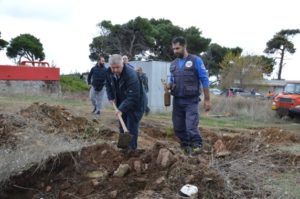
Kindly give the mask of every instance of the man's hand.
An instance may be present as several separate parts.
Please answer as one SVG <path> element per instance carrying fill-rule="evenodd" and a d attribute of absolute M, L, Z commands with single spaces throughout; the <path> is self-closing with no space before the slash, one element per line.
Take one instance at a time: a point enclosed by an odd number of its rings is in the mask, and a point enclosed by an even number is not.
<path fill-rule="evenodd" d="M 211 105 L 210 100 L 204 100 L 204 108 L 205 112 L 207 112 L 211 109 Z"/>
<path fill-rule="evenodd" d="M 165 84 L 164 87 L 165 90 L 170 90 L 171 88 L 171 84 Z"/>

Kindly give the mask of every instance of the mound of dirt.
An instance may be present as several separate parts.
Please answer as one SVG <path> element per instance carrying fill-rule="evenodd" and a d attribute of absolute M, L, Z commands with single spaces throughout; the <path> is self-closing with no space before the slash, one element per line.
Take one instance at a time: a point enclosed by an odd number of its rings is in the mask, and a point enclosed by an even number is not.
<path fill-rule="evenodd" d="M 261 129 L 263 130 L 257 132 L 256 135 L 263 140 L 260 140 L 265 143 L 272 144 L 282 144 L 299 143 L 300 141 L 300 135 L 295 134 L 282 129 L 274 128 L 269 128 L 265 129 Z"/>
<path fill-rule="evenodd" d="M 1 146 L 10 147 L 16 147 L 17 137 L 15 134 L 18 130 L 22 129 L 26 126 L 26 122 L 20 118 L 19 118 L 15 116 L 4 114 L 0 114 L 0 148 Z"/>
<path fill-rule="evenodd" d="M 163 145 L 157 144 L 150 150 L 131 153 L 123 153 L 106 144 L 102 144 L 84 148 L 80 152 L 64 153 L 48 160 L 43 170 L 35 171 L 36 167 L 32 168 L 20 175 L 12 178 L 4 190 L 0 192 L 0 198 L 48 198 L 53 197 L 65 199 L 72 198 L 139 198 L 146 194 L 150 199 L 157 195 L 163 196 L 163 198 L 176 198 L 179 190 L 183 185 L 188 183 L 196 185 L 199 189 L 199 194 L 198 198 L 225 198 L 224 181 L 216 172 L 208 167 L 208 161 L 202 158 L 196 157 L 188 159 L 184 156 L 176 154 L 170 149 Z M 124 172 L 120 174 L 120 170 L 127 168 Z"/>
<path fill-rule="evenodd" d="M 46 124 L 46 126 L 43 130 L 46 132 L 51 133 L 57 133 L 68 132 L 73 133 L 84 132 L 86 128 L 88 125 L 88 121 L 86 118 L 82 117 L 75 116 L 73 115 L 63 107 L 59 106 L 52 106 L 45 104 L 44 104 L 35 103 L 28 107 L 29 108 L 24 109 L 20 112 L 23 117 L 34 119 L 38 121 L 43 124 Z"/>
<path fill-rule="evenodd" d="M 148 123 L 142 122 L 140 126 L 141 127 L 141 131 L 147 135 L 153 138 L 162 139 L 169 139 L 176 140 L 176 137 L 174 136 L 174 132 L 172 128 L 166 128 L 166 126 L 158 124 L 152 123 Z"/>

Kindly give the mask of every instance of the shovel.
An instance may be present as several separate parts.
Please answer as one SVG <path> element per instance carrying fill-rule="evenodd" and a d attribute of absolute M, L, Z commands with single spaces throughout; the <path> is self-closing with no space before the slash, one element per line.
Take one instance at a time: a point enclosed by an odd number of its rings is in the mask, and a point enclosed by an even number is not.
<path fill-rule="evenodd" d="M 129 144 L 130 143 L 132 139 L 132 135 L 129 132 L 125 124 L 121 115 L 118 115 L 118 118 L 121 124 L 122 128 L 124 132 L 125 133 L 119 133 L 119 137 L 117 145 L 118 148 L 127 149 Z M 115 110 L 115 111 L 119 111 L 118 110 L 114 102 L 112 104 Z"/>

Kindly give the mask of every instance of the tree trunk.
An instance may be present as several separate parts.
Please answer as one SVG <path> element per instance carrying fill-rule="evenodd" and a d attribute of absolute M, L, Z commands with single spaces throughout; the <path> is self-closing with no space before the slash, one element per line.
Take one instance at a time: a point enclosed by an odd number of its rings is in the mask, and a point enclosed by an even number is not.
<path fill-rule="evenodd" d="M 281 51 L 281 54 L 279 66 L 278 76 L 278 80 L 281 80 L 282 69 L 283 67 L 283 62 L 285 50 L 285 49 L 284 47 Z"/>
<path fill-rule="evenodd" d="M 130 43 L 129 54 L 131 55 L 128 55 L 132 58 L 134 56 L 132 50 L 133 52 L 133 48 L 136 37 L 136 36 L 133 32 L 133 37 Z"/>

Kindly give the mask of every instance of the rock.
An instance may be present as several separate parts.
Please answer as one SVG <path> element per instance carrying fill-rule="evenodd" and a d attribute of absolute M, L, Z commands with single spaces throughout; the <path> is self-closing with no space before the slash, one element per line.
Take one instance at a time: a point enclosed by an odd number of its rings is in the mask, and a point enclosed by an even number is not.
<path fill-rule="evenodd" d="M 215 150 L 216 157 L 220 157 L 230 155 L 230 153 L 226 148 L 225 144 L 221 141 L 223 140 L 218 139 L 220 140 L 218 140 L 215 142 L 213 148 L 214 146 L 214 152 Z"/>
<path fill-rule="evenodd" d="M 133 166 L 135 171 L 139 174 L 140 174 L 142 170 L 142 166 L 141 161 L 137 160 L 135 162 L 134 160 Z"/>
<path fill-rule="evenodd" d="M 117 170 L 114 172 L 113 176 L 119 177 L 123 177 L 124 176 L 129 172 L 130 168 L 131 167 L 127 164 L 120 164 Z"/>
<path fill-rule="evenodd" d="M 184 179 L 186 180 L 184 180 L 186 184 L 190 184 L 195 178 L 195 176 L 193 175 L 189 175 Z"/>
<path fill-rule="evenodd" d="M 100 182 L 98 180 L 94 179 L 93 178 L 92 183 L 94 187 L 100 184 Z"/>
<path fill-rule="evenodd" d="M 52 189 L 52 187 L 48 185 L 45 190 L 46 192 L 50 192 Z"/>
<path fill-rule="evenodd" d="M 89 182 L 85 182 L 81 184 L 80 184 L 78 188 L 78 191 L 79 195 L 84 196 L 88 195 L 94 191 L 94 189 L 91 183 Z"/>
<path fill-rule="evenodd" d="M 99 170 L 95 171 L 89 172 L 85 175 L 89 178 L 104 178 L 108 176 L 108 174 L 106 170 L 104 170 L 102 171 Z"/>
<path fill-rule="evenodd" d="M 159 165 L 165 168 L 166 167 L 170 166 L 171 165 L 173 160 L 174 160 L 174 157 L 170 150 L 166 149 L 167 148 L 164 148 L 160 149 L 156 162 Z"/>
<path fill-rule="evenodd" d="M 117 194 L 118 194 L 117 190 L 113 190 L 115 191 L 111 191 L 109 194 L 110 197 L 113 198 L 117 198 Z"/>
<path fill-rule="evenodd" d="M 45 183 L 43 182 L 41 182 L 40 187 L 43 188 L 45 187 Z"/>
<path fill-rule="evenodd" d="M 60 189 L 64 190 L 69 188 L 71 185 L 68 181 L 66 181 L 60 185 Z"/>
<path fill-rule="evenodd" d="M 161 184 L 165 181 L 165 177 L 163 176 L 159 178 L 154 182 L 157 184 Z"/>
<path fill-rule="evenodd" d="M 200 156 L 198 156 L 198 158 L 199 164 L 208 165 L 209 164 L 208 160 L 207 160 Z"/>
<path fill-rule="evenodd" d="M 101 154 L 103 157 L 106 153 L 107 155 L 107 150 L 103 150 L 101 153 Z"/>
<path fill-rule="evenodd" d="M 205 183 L 213 181 L 213 178 L 211 178 L 205 177 L 204 179 L 203 177 L 203 182 L 207 182 Z"/>
<path fill-rule="evenodd" d="M 149 166 L 149 164 L 145 164 L 144 167 L 144 171 L 148 170 Z"/>

